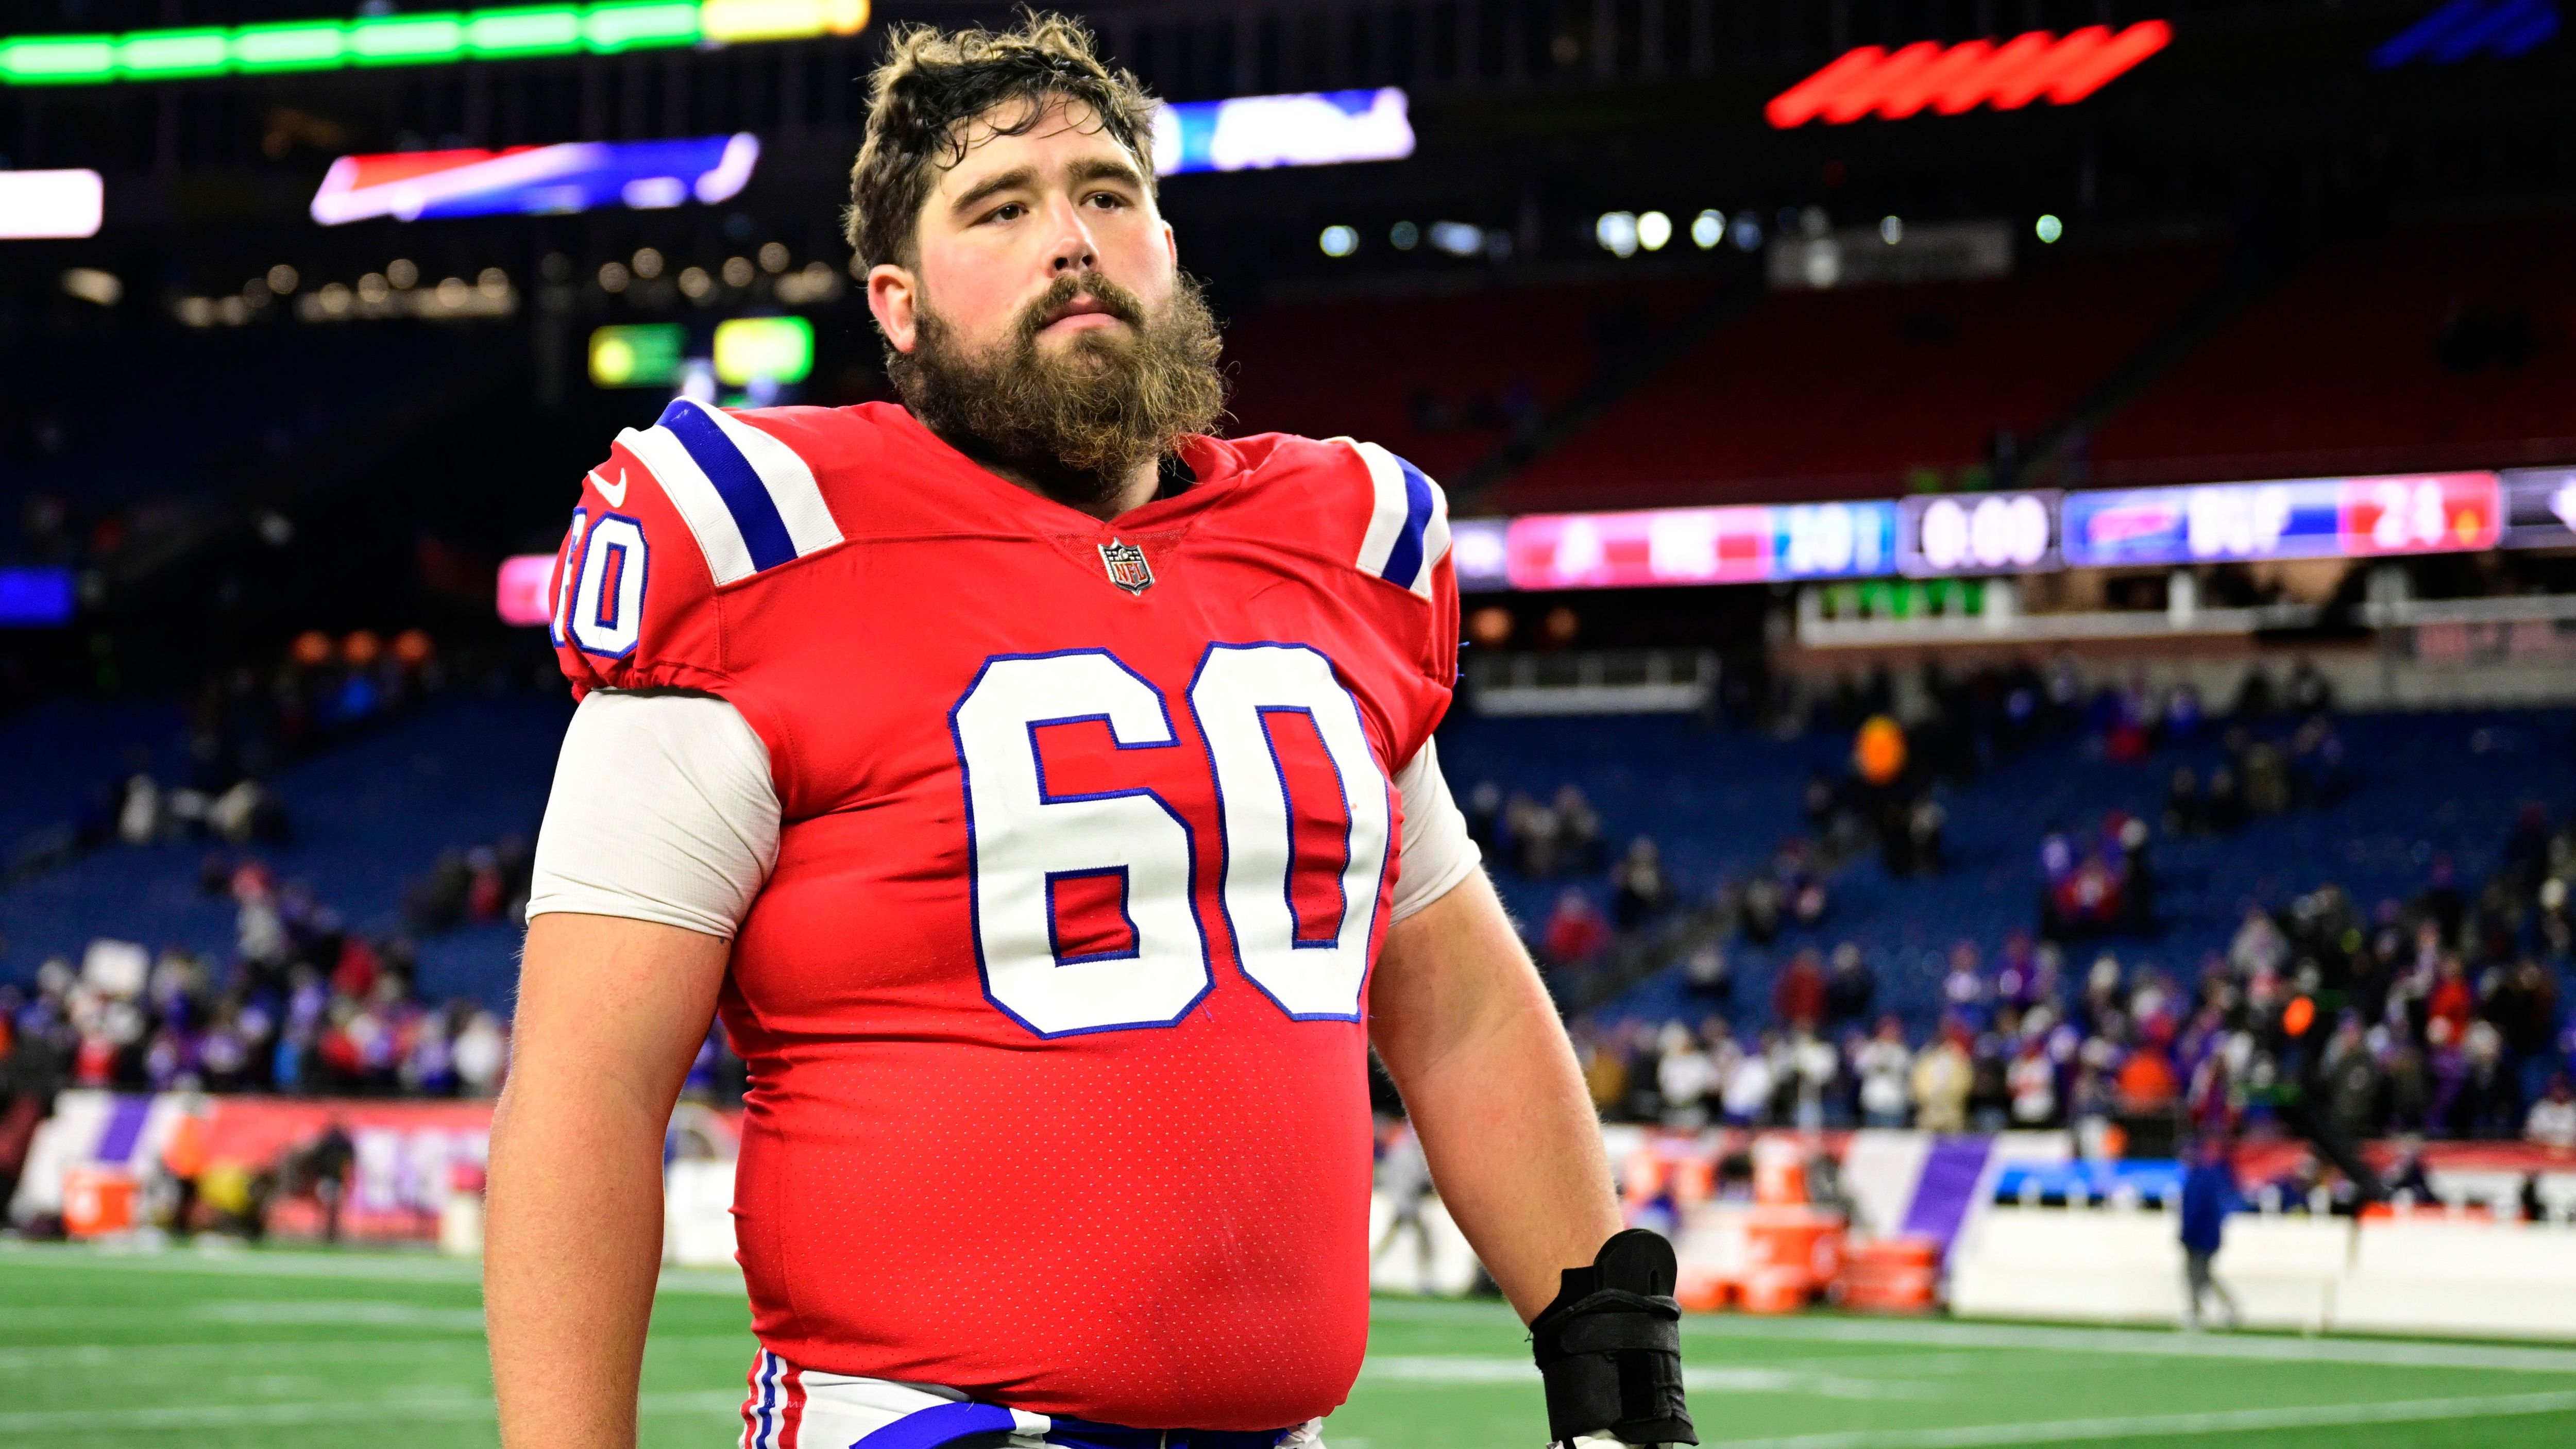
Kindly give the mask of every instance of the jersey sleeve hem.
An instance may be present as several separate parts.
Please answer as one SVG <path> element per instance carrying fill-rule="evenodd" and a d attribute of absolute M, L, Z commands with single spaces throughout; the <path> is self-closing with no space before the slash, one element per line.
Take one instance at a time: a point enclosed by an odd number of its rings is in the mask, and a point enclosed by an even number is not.
<path fill-rule="evenodd" d="M 1444 861 L 1442 870 L 1416 891 L 1401 892 L 1391 912 L 1391 922 L 1401 922 L 1434 904 L 1467 880 L 1482 864 L 1481 850 L 1470 841 L 1465 850 Z"/>
<path fill-rule="evenodd" d="M 632 894 L 590 884 L 577 884 L 531 896 L 525 913 L 529 921 L 546 914 L 578 914 L 625 919 L 676 927 L 730 942 L 737 935 L 735 924 L 715 915 L 690 910 L 676 904 L 648 902 Z"/>

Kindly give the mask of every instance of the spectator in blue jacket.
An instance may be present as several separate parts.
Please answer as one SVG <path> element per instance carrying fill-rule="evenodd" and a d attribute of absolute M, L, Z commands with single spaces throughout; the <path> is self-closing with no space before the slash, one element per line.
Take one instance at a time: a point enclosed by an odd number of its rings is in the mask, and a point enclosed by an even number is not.
<path fill-rule="evenodd" d="M 2203 1300 L 2214 1294 L 2223 1312 L 2223 1325 L 2232 1329 L 2241 1323 L 2241 1313 L 2231 1293 L 2213 1277 L 2211 1265 L 2222 1244 L 2226 1217 L 2243 1206 L 2224 1136 L 2213 1134 L 2196 1139 L 2186 1153 L 2180 1220 L 2186 1270 L 2184 1328 L 2195 1331 L 2201 1326 Z"/>

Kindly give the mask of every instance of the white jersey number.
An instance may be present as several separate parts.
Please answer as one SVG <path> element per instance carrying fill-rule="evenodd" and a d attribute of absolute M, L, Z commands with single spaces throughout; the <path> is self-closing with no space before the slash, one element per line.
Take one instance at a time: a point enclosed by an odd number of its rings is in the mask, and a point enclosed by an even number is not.
<path fill-rule="evenodd" d="M 571 581 L 565 630 L 582 651 L 609 658 L 623 658 L 635 650 L 641 631 L 649 569 L 649 548 L 640 524 L 624 515 L 606 514 L 591 524 L 580 546 L 580 563 L 577 573 L 567 564 L 566 572 Z"/>
<path fill-rule="evenodd" d="M 999 1009 L 1042 1037 L 1175 1025 L 1213 983 L 1205 931 L 1197 909 L 1194 841 L 1187 819 L 1148 788 L 1056 794 L 1047 785 L 1036 731 L 1049 724 L 1103 721 L 1119 750 L 1166 748 L 1178 743 L 1163 693 L 1102 649 L 990 659 L 950 715 L 966 791 L 975 944 L 986 993 Z M 1357 1020 L 1379 890 L 1392 834 L 1387 782 L 1369 750 L 1356 705 L 1319 652 L 1297 645 L 1220 645 L 1210 648 L 1189 695 L 1217 785 L 1225 862 L 1222 899 L 1247 976 L 1294 1019 Z M 1293 900 L 1295 806 L 1268 732 L 1270 713 L 1308 714 L 1340 781 L 1350 841 L 1338 873 L 1341 910 L 1310 938 L 1301 934 Z M 1118 875 L 1132 944 L 1123 951 L 1068 957 L 1059 950 L 1056 885 L 1071 877 Z"/>
<path fill-rule="evenodd" d="M 1226 853 L 1222 898 L 1245 974 L 1293 1018 L 1356 1020 L 1391 829 L 1388 789 L 1370 751 L 1357 706 L 1320 653 L 1303 645 L 1212 646 L 1191 689 L 1190 704 L 1207 745 L 1218 785 Z M 1292 713 L 1308 715 L 1341 787 L 1340 816 L 1348 822 L 1347 849 L 1339 876 L 1340 913 L 1311 938 L 1302 934 L 1293 901 L 1295 803 L 1270 733 L 1269 715 Z"/>
<path fill-rule="evenodd" d="M 1203 933 L 1193 908 L 1194 852 L 1189 824 L 1149 789 L 1051 795 L 1037 754 L 1038 726 L 1102 719 L 1120 750 L 1175 746 L 1177 740 L 1161 692 L 1102 650 L 991 659 L 952 713 L 951 723 L 965 778 L 976 946 L 987 995 L 999 1008 L 1041 1036 L 1173 1025 L 1208 991 L 1211 980 Z M 1066 877 L 1122 872 L 1134 950 L 1122 956 L 1061 962 L 1055 944 L 1055 883 Z"/>

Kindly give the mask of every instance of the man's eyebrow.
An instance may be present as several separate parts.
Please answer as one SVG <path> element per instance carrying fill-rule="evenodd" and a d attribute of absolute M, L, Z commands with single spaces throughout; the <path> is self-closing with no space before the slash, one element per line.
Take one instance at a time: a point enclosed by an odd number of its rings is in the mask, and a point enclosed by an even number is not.
<path fill-rule="evenodd" d="M 1067 167 L 1067 184 L 1076 185 L 1086 182 L 1106 180 L 1122 182 L 1142 190 L 1144 182 L 1136 167 L 1123 160 L 1095 156 L 1075 161 Z"/>
<path fill-rule="evenodd" d="M 970 211 L 992 196 L 1001 192 L 1031 186 L 1036 181 L 1036 172 L 1032 166 L 1020 166 L 988 178 L 963 193 L 951 205 L 952 212 Z"/>

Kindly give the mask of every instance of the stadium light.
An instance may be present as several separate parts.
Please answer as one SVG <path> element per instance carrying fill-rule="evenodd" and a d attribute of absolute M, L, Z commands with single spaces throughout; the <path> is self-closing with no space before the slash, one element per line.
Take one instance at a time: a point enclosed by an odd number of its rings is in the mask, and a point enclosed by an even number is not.
<path fill-rule="evenodd" d="M 0 239 L 83 238 L 97 234 L 103 218 L 103 180 L 98 172 L 85 169 L 0 171 Z"/>
<path fill-rule="evenodd" d="M 1595 237 L 1601 247 L 1622 258 L 1634 255 L 1640 244 L 1638 219 L 1634 213 L 1621 211 L 1602 214 L 1596 221 Z"/>
<path fill-rule="evenodd" d="M 121 301 L 124 291 L 123 283 L 115 274 L 94 268 L 75 267 L 65 270 L 59 279 L 59 286 L 64 294 L 111 309 Z"/>
<path fill-rule="evenodd" d="M 1473 224 L 1453 221 L 1437 221 L 1428 229 L 1427 238 L 1433 248 L 1453 256 L 1468 257 L 1475 256 L 1485 248 L 1486 234 L 1483 228 Z"/>
<path fill-rule="evenodd" d="M 1726 219 L 1722 211 L 1714 209 L 1705 209 L 1696 216 L 1691 224 L 1690 235 L 1695 246 L 1702 250 L 1714 249 L 1723 241 L 1726 234 Z"/>
<path fill-rule="evenodd" d="M 1665 213 L 1650 210 L 1639 215 L 1636 222 L 1637 244 L 1647 251 L 1658 251 L 1669 242 L 1673 234 L 1673 223 Z"/>
<path fill-rule="evenodd" d="M 1399 220 L 1390 227 L 1389 236 L 1390 244 L 1399 251 L 1412 251 L 1421 241 L 1421 231 L 1417 224 L 1409 220 Z"/>
<path fill-rule="evenodd" d="M 135 31 L 119 35 L 37 35 L 0 39 L 0 82 L 16 85 L 60 85 L 181 79 L 231 73 L 271 73 L 521 58 L 857 34 L 869 22 L 869 0 L 612 0 L 592 5 L 519 6 L 449 13 L 367 15 L 348 20 L 302 20 L 229 27 Z"/>
<path fill-rule="evenodd" d="M 1335 224 L 1324 227 L 1319 236 L 1319 247 L 1326 256 L 1336 258 L 1345 258 L 1355 253 L 1359 239 L 1357 229 L 1345 224 Z"/>
<path fill-rule="evenodd" d="M 2035 233 L 2039 241 L 2045 244 L 2052 244 L 2059 240 L 2063 233 L 2063 222 L 2053 214 L 2042 214 L 2035 223 Z"/>
<path fill-rule="evenodd" d="M 1850 50 L 1767 104 L 1764 114 L 1775 128 L 1793 128 L 1815 119 L 1842 125 L 1874 113 L 1888 119 L 1900 119 L 1926 111 L 1955 116 L 1984 103 L 2000 110 L 2019 109 L 2044 96 L 2056 105 L 2075 104 L 2171 43 L 2172 29 L 2166 21 L 2148 19 L 2116 32 L 2098 24 L 2058 37 L 2047 31 L 2027 32 L 1999 45 L 1981 39 L 1945 47 L 1936 42 L 1919 42 L 1891 52 L 1874 45 Z"/>

